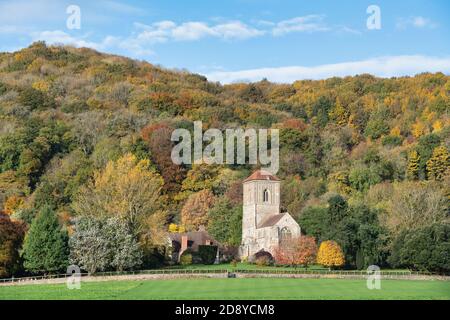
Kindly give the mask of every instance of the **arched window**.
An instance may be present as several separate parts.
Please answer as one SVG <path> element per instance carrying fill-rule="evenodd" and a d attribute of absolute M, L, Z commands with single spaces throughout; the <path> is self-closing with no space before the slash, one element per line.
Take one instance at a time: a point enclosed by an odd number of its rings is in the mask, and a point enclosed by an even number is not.
<path fill-rule="evenodd" d="M 269 202 L 269 192 L 266 188 L 263 193 L 263 202 Z"/>
<path fill-rule="evenodd" d="M 292 237 L 291 231 L 286 227 L 285 227 L 281 229 L 280 236 L 280 243 L 282 244 L 288 242 Z"/>

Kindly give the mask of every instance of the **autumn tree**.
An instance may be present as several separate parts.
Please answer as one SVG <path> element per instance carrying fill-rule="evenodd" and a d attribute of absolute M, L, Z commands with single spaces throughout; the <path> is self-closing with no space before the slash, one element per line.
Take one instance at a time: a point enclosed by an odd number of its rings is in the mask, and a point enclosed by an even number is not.
<path fill-rule="evenodd" d="M 442 191 L 435 187 L 433 183 L 429 182 L 425 184 L 418 182 L 406 182 L 394 184 L 393 192 L 387 206 L 387 211 L 385 219 L 388 228 L 395 234 L 400 231 L 406 229 L 414 229 L 427 226 L 445 220 L 448 215 L 448 207 L 447 200 Z"/>
<path fill-rule="evenodd" d="M 10 220 L 9 216 L 2 216 L 0 213 L 0 278 L 13 276 L 19 272 L 22 267 L 22 263 L 19 252 L 22 246 L 23 239 L 25 234 L 25 224 L 20 222 Z"/>
<path fill-rule="evenodd" d="M 80 215 L 99 217 L 109 217 L 118 216 L 126 221 L 131 230 L 137 233 L 143 231 L 146 219 L 151 215 L 157 211 L 160 206 L 159 199 L 163 182 L 159 174 L 149 169 L 150 164 L 148 160 L 140 160 L 139 162 L 133 154 L 127 154 L 116 161 L 110 161 L 104 170 L 95 172 L 93 181 L 81 188 L 73 204 L 73 208 Z"/>
<path fill-rule="evenodd" d="M 173 147 L 173 143 L 171 140 L 171 136 L 174 129 L 165 124 L 154 124 L 144 128 L 141 133 L 143 139 L 148 145 L 151 151 L 151 159 L 156 165 L 164 181 L 162 191 L 166 193 L 174 193 L 179 192 L 182 181 L 185 179 L 186 171 L 184 167 L 179 165 L 174 164 L 171 158 L 171 152 Z"/>
<path fill-rule="evenodd" d="M 314 237 L 306 236 L 302 236 L 288 242 L 282 243 L 277 247 L 275 248 L 274 257 L 275 261 L 280 264 L 293 265 L 302 265 L 306 267 L 311 264 L 316 262 L 317 249 L 317 245 Z"/>
<path fill-rule="evenodd" d="M 188 231 L 197 230 L 201 226 L 208 226 L 209 217 L 208 212 L 213 206 L 215 201 L 214 196 L 210 190 L 203 190 L 189 196 L 181 211 L 181 217 L 182 223 Z"/>
<path fill-rule="evenodd" d="M 415 180 L 419 178 L 420 166 L 420 156 L 416 150 L 412 150 L 409 154 L 407 168 L 406 174 L 409 180 Z"/>
<path fill-rule="evenodd" d="M 4 211 L 9 215 L 13 214 L 14 212 L 24 206 L 24 197 L 13 195 L 6 200 L 4 206 Z"/>
<path fill-rule="evenodd" d="M 449 172 L 450 162 L 450 158 L 448 150 L 445 146 L 439 146 L 441 147 L 436 147 L 433 151 L 432 157 L 427 161 L 427 168 L 428 178 L 435 180 L 442 180 L 445 174 Z"/>
<path fill-rule="evenodd" d="M 329 240 L 322 242 L 319 248 L 317 255 L 317 263 L 330 268 L 339 267 L 344 265 L 345 263 L 344 255 L 340 246 L 334 241 Z"/>

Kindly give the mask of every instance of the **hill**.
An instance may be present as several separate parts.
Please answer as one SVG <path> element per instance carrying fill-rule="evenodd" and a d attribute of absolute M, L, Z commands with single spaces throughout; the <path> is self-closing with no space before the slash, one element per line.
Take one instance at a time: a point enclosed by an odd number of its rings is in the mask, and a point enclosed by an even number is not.
<path fill-rule="evenodd" d="M 222 242 L 237 246 L 240 241 L 241 182 L 255 168 L 251 166 L 177 166 L 170 160 L 171 132 L 176 128 L 193 129 L 193 121 L 202 121 L 205 128 L 280 128 L 280 170 L 278 175 L 283 181 L 282 204 L 299 222 L 305 233 L 319 240 L 334 239 L 343 247 L 348 265 L 361 267 L 373 263 L 408 266 L 421 269 L 446 270 L 441 264 L 429 267 L 429 257 L 420 257 L 413 261 L 404 256 L 401 245 L 406 238 L 416 247 L 430 245 L 428 235 L 448 222 L 449 180 L 449 143 L 450 77 L 440 73 L 388 79 L 377 78 L 370 75 L 314 81 L 298 81 L 292 84 L 277 84 L 266 81 L 225 85 L 209 82 L 205 77 L 185 71 L 168 70 L 150 63 L 97 52 L 90 49 L 48 45 L 38 42 L 18 52 L 0 54 L 0 208 L 14 219 L 29 224 L 43 206 L 49 206 L 57 213 L 61 225 L 72 233 L 74 216 L 88 214 L 84 208 L 95 211 L 95 204 L 86 204 L 86 195 L 104 196 L 112 185 L 117 186 L 110 199 L 116 199 L 121 185 L 144 183 L 139 177 L 148 175 L 148 179 L 160 179 L 160 185 L 151 196 L 153 206 L 146 202 L 145 229 L 151 231 L 145 241 L 157 245 L 170 224 L 172 231 L 206 224 Z M 231 212 L 232 219 L 218 222 L 208 217 L 219 216 L 223 212 Z M 120 214 L 123 204 L 120 199 L 111 210 Z M 423 234 L 417 240 L 412 234 Z"/>

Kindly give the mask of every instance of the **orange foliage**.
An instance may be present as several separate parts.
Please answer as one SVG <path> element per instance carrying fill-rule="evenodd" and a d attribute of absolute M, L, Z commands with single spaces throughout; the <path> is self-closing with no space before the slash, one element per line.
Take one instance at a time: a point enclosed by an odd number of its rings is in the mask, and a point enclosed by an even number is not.
<path fill-rule="evenodd" d="M 316 258 L 317 250 L 317 246 L 314 237 L 305 236 L 301 236 L 286 243 L 281 244 L 275 249 L 274 254 L 274 258 L 276 262 L 280 264 L 293 265 L 302 265 L 307 266 L 315 262 Z"/>

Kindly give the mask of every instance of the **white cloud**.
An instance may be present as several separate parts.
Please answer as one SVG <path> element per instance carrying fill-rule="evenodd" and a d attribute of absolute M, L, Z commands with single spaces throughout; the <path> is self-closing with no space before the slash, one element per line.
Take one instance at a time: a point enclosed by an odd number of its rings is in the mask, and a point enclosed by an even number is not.
<path fill-rule="evenodd" d="M 274 82 L 287 83 L 291 83 L 297 80 L 310 79 L 323 79 L 337 76 L 342 77 L 356 75 L 366 73 L 381 77 L 389 77 L 413 75 L 424 72 L 439 72 L 450 73 L 450 57 L 443 58 L 414 55 L 412 56 L 396 56 L 382 57 L 358 61 L 322 65 L 311 67 L 297 66 L 293 66 L 274 68 L 264 68 L 238 71 L 222 72 L 213 72 L 205 74 L 210 81 L 219 81 L 223 83 L 258 81 L 264 78 Z"/>
<path fill-rule="evenodd" d="M 296 17 L 291 19 L 278 22 L 272 30 L 272 34 L 275 36 L 281 36 L 289 33 L 296 32 L 319 32 L 328 31 L 331 29 L 325 25 L 323 21 L 325 16 L 321 15 L 308 15 L 306 16 Z"/>
<path fill-rule="evenodd" d="M 420 16 L 412 16 L 414 17 L 404 18 L 399 18 L 396 25 L 397 29 L 401 29 L 402 30 L 406 29 L 410 27 L 419 28 L 427 28 L 432 29 L 437 27 L 437 24 L 435 23 L 431 20 L 427 18 Z"/>
<path fill-rule="evenodd" d="M 244 39 L 251 38 L 263 35 L 265 31 L 260 30 L 250 27 L 243 23 L 239 21 L 234 21 L 226 23 L 217 25 L 212 28 L 216 34 L 225 39 Z"/>
<path fill-rule="evenodd" d="M 188 41 L 197 40 L 207 36 L 217 36 L 213 29 L 209 27 L 206 23 L 200 22 L 187 22 L 173 28 L 170 32 L 170 37 L 176 40 L 183 41 Z"/>
<path fill-rule="evenodd" d="M 237 39 L 245 39 L 259 36 L 264 34 L 264 31 L 259 30 L 249 26 L 239 21 L 234 21 L 213 25 L 211 26 L 204 22 L 193 21 L 191 22 L 185 22 L 178 25 L 172 21 L 162 21 L 147 25 L 139 23 L 135 23 L 136 27 L 143 30 L 134 38 L 138 41 L 146 42 L 150 44 L 165 42 L 170 40 L 181 41 L 193 41 L 208 37 L 214 37 L 228 40 Z"/>

